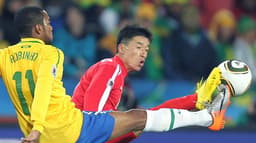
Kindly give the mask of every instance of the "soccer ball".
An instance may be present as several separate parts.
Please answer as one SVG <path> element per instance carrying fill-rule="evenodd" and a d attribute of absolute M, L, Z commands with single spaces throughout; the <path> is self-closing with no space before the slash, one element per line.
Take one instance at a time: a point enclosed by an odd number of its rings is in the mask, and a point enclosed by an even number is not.
<path fill-rule="evenodd" d="M 235 60 L 227 60 L 218 65 L 222 74 L 223 79 L 224 78 L 223 82 L 227 82 L 225 83 L 228 84 L 231 90 L 232 95 L 234 96 L 238 96 L 242 94 L 250 87 L 252 80 L 252 75 L 250 70 L 247 64 L 241 61 Z"/>

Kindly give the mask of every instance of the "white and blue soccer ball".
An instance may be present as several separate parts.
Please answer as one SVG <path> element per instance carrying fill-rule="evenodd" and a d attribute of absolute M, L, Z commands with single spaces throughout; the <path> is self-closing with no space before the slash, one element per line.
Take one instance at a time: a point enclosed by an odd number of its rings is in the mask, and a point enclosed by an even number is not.
<path fill-rule="evenodd" d="M 241 95 L 246 92 L 249 87 L 250 87 L 252 80 L 252 76 L 251 71 L 246 63 L 243 62 L 238 60 L 227 60 L 218 65 L 222 74 L 223 79 L 224 77 L 224 82 L 229 85 L 231 92 L 233 96 L 237 96 Z"/>

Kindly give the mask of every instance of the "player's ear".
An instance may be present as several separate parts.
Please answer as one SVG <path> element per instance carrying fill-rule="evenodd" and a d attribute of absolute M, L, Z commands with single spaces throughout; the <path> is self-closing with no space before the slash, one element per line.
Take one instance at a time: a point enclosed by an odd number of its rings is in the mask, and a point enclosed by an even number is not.
<path fill-rule="evenodd" d="M 34 29 L 34 31 L 37 35 L 41 35 L 39 34 L 41 33 L 43 29 L 42 25 L 38 24 L 36 24 L 33 29 Z"/>
<path fill-rule="evenodd" d="M 118 46 L 118 53 L 123 54 L 125 50 L 126 46 L 124 44 L 120 43 Z"/>

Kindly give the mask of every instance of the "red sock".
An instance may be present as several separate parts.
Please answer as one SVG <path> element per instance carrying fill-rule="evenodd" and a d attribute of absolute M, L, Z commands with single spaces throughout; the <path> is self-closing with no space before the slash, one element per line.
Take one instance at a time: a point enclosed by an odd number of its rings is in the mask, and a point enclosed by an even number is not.
<path fill-rule="evenodd" d="M 135 132 L 130 132 L 124 135 L 113 139 L 107 142 L 108 143 L 129 143 L 136 138 L 138 137 L 133 133 Z"/>
<path fill-rule="evenodd" d="M 155 107 L 148 109 L 151 110 L 157 110 L 161 108 L 169 108 L 182 109 L 191 110 L 195 108 L 195 106 L 197 99 L 197 93 L 194 93 L 194 94 L 181 97 L 177 98 L 171 99 Z"/>

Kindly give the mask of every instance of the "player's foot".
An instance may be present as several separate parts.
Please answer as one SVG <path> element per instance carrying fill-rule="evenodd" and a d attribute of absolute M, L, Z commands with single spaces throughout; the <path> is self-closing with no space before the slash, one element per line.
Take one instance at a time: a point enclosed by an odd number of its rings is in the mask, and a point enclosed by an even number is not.
<path fill-rule="evenodd" d="M 225 121 L 224 116 L 225 118 L 225 113 L 227 109 L 231 102 L 230 99 L 232 95 L 231 94 L 229 87 L 226 85 L 221 84 L 219 87 L 220 88 L 220 92 L 215 98 L 212 103 L 212 104 L 209 105 L 209 107 L 207 107 L 207 110 L 211 113 L 213 120 L 212 126 L 207 127 L 211 130 L 217 131 L 224 128 Z"/>
<path fill-rule="evenodd" d="M 219 68 L 217 67 L 215 67 L 211 72 L 207 79 L 203 84 L 202 81 L 198 83 L 196 93 L 197 93 L 197 97 L 196 108 L 201 110 L 205 108 L 207 106 L 204 106 L 210 104 L 212 100 L 212 96 L 216 88 L 220 85 L 221 81 L 221 73 Z"/>

